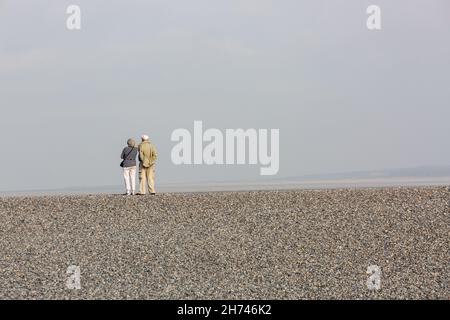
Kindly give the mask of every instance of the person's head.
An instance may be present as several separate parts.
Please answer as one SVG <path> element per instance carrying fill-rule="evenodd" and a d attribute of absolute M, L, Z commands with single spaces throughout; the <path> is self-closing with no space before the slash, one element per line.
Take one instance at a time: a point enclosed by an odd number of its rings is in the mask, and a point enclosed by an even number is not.
<path fill-rule="evenodd" d="M 148 141 L 149 140 L 149 136 L 144 134 L 144 135 L 141 136 L 142 141 L 145 142 L 143 141 Z"/>
<path fill-rule="evenodd" d="M 127 140 L 127 143 L 128 147 L 134 147 L 135 145 L 135 141 L 134 140 L 130 138 L 130 139 Z"/>

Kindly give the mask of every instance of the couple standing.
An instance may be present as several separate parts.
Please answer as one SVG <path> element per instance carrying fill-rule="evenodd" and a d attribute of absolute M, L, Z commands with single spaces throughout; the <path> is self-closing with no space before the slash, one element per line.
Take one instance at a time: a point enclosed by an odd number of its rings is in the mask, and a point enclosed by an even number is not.
<path fill-rule="evenodd" d="M 154 166 L 157 156 L 156 150 L 153 144 L 149 142 L 149 137 L 146 135 L 142 135 L 141 139 L 142 141 L 136 149 L 134 139 L 127 139 L 127 147 L 124 148 L 121 154 L 121 159 L 123 160 L 120 165 L 123 169 L 123 173 L 126 189 L 125 195 L 134 195 L 135 193 L 136 158 L 139 154 L 139 171 L 140 189 L 138 195 L 146 195 L 146 184 L 147 184 L 149 193 L 153 195 L 155 194 L 154 183 Z"/>

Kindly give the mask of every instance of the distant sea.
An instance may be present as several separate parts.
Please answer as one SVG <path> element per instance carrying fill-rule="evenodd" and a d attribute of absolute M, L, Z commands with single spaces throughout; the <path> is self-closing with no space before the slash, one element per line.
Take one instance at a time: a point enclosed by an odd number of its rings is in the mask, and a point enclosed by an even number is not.
<path fill-rule="evenodd" d="M 188 184 L 184 183 L 156 184 L 157 193 L 190 192 L 240 191 L 263 190 L 315 189 L 357 188 L 399 187 L 404 186 L 450 186 L 450 176 L 448 177 L 399 177 L 344 179 L 292 180 L 282 180 L 263 182 L 216 182 L 194 183 Z M 124 192 L 123 186 L 115 186 L 82 187 L 47 190 L 33 190 L 0 192 L 0 196 L 32 196 L 55 195 L 76 195 L 99 194 L 119 194 Z"/>
<path fill-rule="evenodd" d="M 156 184 L 156 191 L 160 193 L 187 192 L 239 191 L 258 190 L 314 189 L 341 188 L 365 188 L 388 187 L 415 186 L 450 186 L 450 165 L 445 165 L 441 166 L 425 166 L 409 168 L 390 169 L 371 171 L 359 171 L 339 173 L 333 173 L 317 175 L 305 175 L 297 177 L 284 177 L 268 179 L 264 181 L 216 181 L 185 183 L 166 183 Z M 124 192 L 124 187 L 121 185 L 113 186 L 83 187 L 74 187 L 61 189 L 43 190 L 0 191 L 0 196 L 27 196 L 50 195 L 83 194 L 119 194 Z"/>

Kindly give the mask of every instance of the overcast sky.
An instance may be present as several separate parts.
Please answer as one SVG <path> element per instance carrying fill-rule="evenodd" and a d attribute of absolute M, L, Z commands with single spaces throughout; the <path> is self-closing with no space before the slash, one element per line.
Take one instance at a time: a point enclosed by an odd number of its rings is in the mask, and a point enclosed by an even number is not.
<path fill-rule="evenodd" d="M 160 153 L 156 174 L 157 182 L 184 182 L 261 179 L 258 166 L 174 166 L 170 158 L 170 152 L 175 143 L 170 141 L 171 132 L 177 128 L 193 129 L 193 120 L 202 120 L 205 128 L 280 128 L 280 177 L 319 173 L 450 164 L 450 18 L 450 2 L 446 0 L 340 0 L 275 0 L 171 0 L 146 1 L 78 0 L 0 0 L 0 190 L 19 190 L 84 186 L 118 185 L 122 183 L 118 157 L 128 138 L 148 134 Z M 66 7 L 74 3 L 82 7 L 81 31 L 66 30 Z M 369 31 L 366 27 L 366 9 L 371 3 L 381 6 L 382 31 Z"/>

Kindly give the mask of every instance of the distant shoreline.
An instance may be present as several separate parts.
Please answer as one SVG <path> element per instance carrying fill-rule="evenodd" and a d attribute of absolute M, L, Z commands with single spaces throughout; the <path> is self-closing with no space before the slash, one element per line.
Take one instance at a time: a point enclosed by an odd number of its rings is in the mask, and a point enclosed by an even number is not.
<path fill-rule="evenodd" d="M 341 179 L 289 181 L 263 182 L 249 182 L 245 183 L 231 182 L 211 182 L 187 184 L 179 183 L 170 183 L 157 185 L 157 193 L 192 193 L 215 192 L 254 191 L 301 190 L 305 190 L 316 189 L 320 190 L 329 189 L 358 189 L 373 188 L 396 187 L 425 187 L 450 186 L 450 177 L 408 177 L 396 178 L 375 178 L 353 179 Z M 123 190 L 122 186 L 107 186 L 103 187 L 71 188 L 62 189 L 40 190 L 8 191 L 0 191 L 0 197 L 41 196 L 70 195 L 121 194 Z"/>

